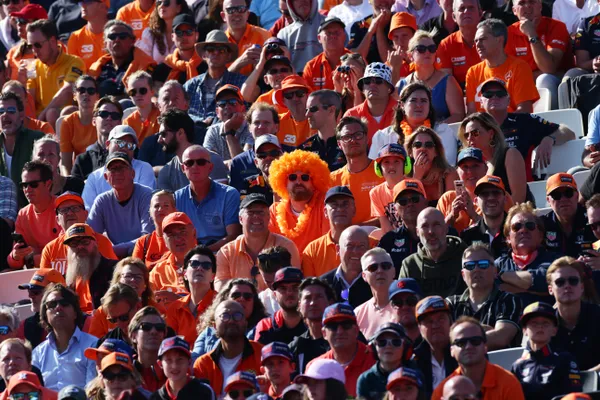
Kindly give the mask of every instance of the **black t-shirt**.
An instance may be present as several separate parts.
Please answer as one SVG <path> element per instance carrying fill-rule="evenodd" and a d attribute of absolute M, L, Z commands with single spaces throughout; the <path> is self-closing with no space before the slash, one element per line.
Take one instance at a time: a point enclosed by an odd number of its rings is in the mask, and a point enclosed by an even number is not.
<path fill-rule="evenodd" d="M 347 48 L 355 50 L 362 42 L 367 33 L 374 16 L 371 15 L 362 20 L 355 22 L 351 28 L 350 39 Z M 384 62 L 387 60 L 381 60 L 377 46 L 376 35 L 374 33 L 367 55 L 367 64 L 375 62 Z M 389 22 L 383 31 L 389 32 L 390 26 Z M 389 40 L 390 45 L 393 43 Z"/>
<path fill-rule="evenodd" d="M 574 329 L 570 330 L 566 328 L 562 319 L 557 312 L 559 323 L 557 334 L 552 339 L 550 345 L 557 350 L 566 351 L 573 355 L 580 369 L 585 370 L 592 368 L 600 364 L 600 322 L 600 306 L 593 304 L 582 302 L 579 318 Z"/>
<path fill-rule="evenodd" d="M 316 134 L 309 138 L 303 143 L 298 146 L 298 149 L 312 152 L 318 154 L 321 159 L 327 163 L 330 171 L 332 172 L 337 170 L 346 165 L 346 159 L 343 151 L 339 148 L 337 140 L 334 136 L 324 141 Z"/>
<path fill-rule="evenodd" d="M 450 32 L 445 28 L 444 23 L 444 12 L 438 16 L 430 19 L 422 24 L 419 29 L 429 32 L 433 35 L 433 39 L 437 46 L 441 41 L 452 33 L 458 31 L 458 27 L 455 23 L 454 31 Z"/>
<path fill-rule="evenodd" d="M 48 11 L 49 20 L 54 21 L 57 27 L 59 34 L 59 39 L 66 44 L 69 38 L 71 33 L 82 28 L 88 22 L 81 17 L 81 8 L 78 2 L 73 0 L 42 1 L 39 0 L 34 2 L 45 7 Z"/>
<path fill-rule="evenodd" d="M 585 198 L 586 201 L 590 199 L 593 195 L 600 192 L 600 162 L 595 164 L 592 168 L 588 177 L 580 188 L 579 190 L 581 195 Z"/>
<path fill-rule="evenodd" d="M 577 210 L 574 221 L 571 234 L 568 236 L 564 233 L 556 215 L 554 210 L 542 217 L 545 225 L 545 243 L 547 250 L 567 255 L 576 258 L 580 256 L 582 252 L 582 244 L 586 243 L 590 244 L 597 241 L 591 229 L 587 224 L 587 217 L 585 207 L 580 205 Z"/>
<path fill-rule="evenodd" d="M 526 161 L 530 150 L 539 145 L 543 138 L 558 130 L 559 125 L 548 121 L 540 117 L 531 114 L 519 113 L 509 113 L 507 117 L 501 126 L 503 132 L 508 146 L 516 148 L 522 155 Z"/>
<path fill-rule="evenodd" d="M 597 15 L 587 18 L 581 21 L 577 30 L 574 43 L 574 51 L 581 50 L 587 50 L 591 60 L 600 54 L 600 14 Z"/>

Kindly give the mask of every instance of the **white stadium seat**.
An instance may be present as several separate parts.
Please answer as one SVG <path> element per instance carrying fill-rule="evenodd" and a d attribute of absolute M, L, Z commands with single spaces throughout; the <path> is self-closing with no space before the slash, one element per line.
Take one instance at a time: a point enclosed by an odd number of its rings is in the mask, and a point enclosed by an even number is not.
<path fill-rule="evenodd" d="M 534 110 L 534 114 L 550 122 L 559 124 L 563 124 L 570 128 L 575 134 L 577 138 L 582 138 L 585 134 L 583 124 L 583 120 L 581 112 L 577 109 L 561 109 L 559 110 L 555 110 L 540 112 Z"/>
<path fill-rule="evenodd" d="M 529 189 L 532 193 L 536 203 L 536 207 L 539 208 L 547 207 L 546 192 L 546 181 L 537 181 L 533 182 L 528 182 Z"/>
<path fill-rule="evenodd" d="M 2 289 L 0 292 L 0 304 L 11 304 L 28 298 L 27 291 L 18 289 L 19 284 L 29 283 L 33 275 L 38 269 L 28 269 L 26 270 L 22 270 L 2 273 Z"/>
<path fill-rule="evenodd" d="M 538 92 L 540 96 L 540 99 L 534 103 L 533 108 L 533 112 L 536 113 L 543 112 L 551 110 L 551 105 L 550 90 L 546 88 L 538 88 Z"/>
<path fill-rule="evenodd" d="M 522 356 L 524 349 L 522 346 L 517 348 L 512 348 L 493 351 L 488 352 L 488 357 L 490 363 L 498 365 L 503 368 L 510 371 L 513 363 Z"/>

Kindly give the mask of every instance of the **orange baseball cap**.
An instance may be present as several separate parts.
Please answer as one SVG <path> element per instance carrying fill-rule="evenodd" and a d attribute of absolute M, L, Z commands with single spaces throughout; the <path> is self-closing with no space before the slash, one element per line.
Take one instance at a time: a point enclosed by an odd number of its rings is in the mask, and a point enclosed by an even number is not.
<path fill-rule="evenodd" d="M 91 238 L 95 240 L 95 233 L 93 229 L 88 225 L 84 223 L 75 223 L 68 229 L 62 244 L 67 244 L 71 240 L 78 237 L 87 237 Z"/>
<path fill-rule="evenodd" d="M 483 188 L 486 185 L 490 185 L 500 189 L 504 192 L 506 192 L 505 186 L 504 185 L 502 179 L 496 176 L 490 175 L 486 175 L 477 181 L 474 193 L 478 196 L 479 189 Z"/>
<path fill-rule="evenodd" d="M 130 371 L 133 371 L 133 367 L 131 359 L 129 355 L 122 353 L 118 352 L 114 352 L 107 355 L 102 359 L 101 366 L 101 371 L 103 372 L 108 368 L 114 365 L 118 365 Z"/>
<path fill-rule="evenodd" d="M 225 93 L 229 93 L 234 94 L 243 104 L 244 100 L 244 99 L 241 93 L 241 89 L 238 87 L 234 85 L 230 84 L 226 84 L 217 90 L 215 97 L 215 101 L 218 100 L 221 95 Z"/>
<path fill-rule="evenodd" d="M 37 376 L 34 372 L 28 371 L 20 371 L 13 375 L 12 376 L 9 381 L 6 390 L 7 395 L 9 396 L 13 394 L 12 392 L 17 386 L 21 384 L 25 384 L 32 387 L 36 390 L 40 391 L 42 390 L 42 386 Z"/>
<path fill-rule="evenodd" d="M 29 283 L 17 285 L 20 290 L 34 289 L 39 288 L 37 289 L 44 288 L 52 283 L 60 283 L 65 285 L 65 280 L 63 276 L 58 271 L 54 269 L 44 268 L 36 271 L 32 277 Z"/>
<path fill-rule="evenodd" d="M 278 105 L 284 105 L 283 98 L 283 91 L 290 89 L 304 89 L 308 91 L 308 93 L 312 92 L 311 88 L 307 83 L 304 78 L 303 78 L 298 75 L 290 75 L 282 80 L 281 89 L 275 91 L 275 99 Z"/>
<path fill-rule="evenodd" d="M 77 202 L 82 205 L 84 205 L 84 202 L 82 198 L 78 193 L 70 191 L 68 191 L 58 196 L 55 200 L 55 207 L 57 208 L 64 202 L 69 201 L 73 201 Z"/>
<path fill-rule="evenodd" d="M 420 180 L 412 179 L 405 179 L 400 182 L 394 186 L 393 191 L 393 198 L 396 202 L 397 197 L 402 193 L 407 190 L 415 191 L 420 194 L 424 197 L 427 198 L 425 190 L 423 185 Z"/>
<path fill-rule="evenodd" d="M 562 187 L 571 188 L 577 191 L 578 190 L 577 185 L 572 175 L 565 173 L 558 173 L 553 175 L 547 180 L 546 185 L 546 194 L 548 195 L 556 189 Z"/>
<path fill-rule="evenodd" d="M 162 228 L 164 232 L 169 226 L 174 225 L 182 225 L 184 226 L 193 225 L 193 223 L 189 217 L 185 213 L 181 212 L 174 212 L 164 217 L 162 224 Z"/>
<path fill-rule="evenodd" d="M 406 12 L 399 12 L 392 15 L 390 26 L 390 30 L 388 36 L 389 39 L 392 40 L 392 32 L 397 29 L 404 27 L 408 27 L 412 29 L 415 33 L 418 29 L 417 27 L 416 18 L 412 15 Z"/>

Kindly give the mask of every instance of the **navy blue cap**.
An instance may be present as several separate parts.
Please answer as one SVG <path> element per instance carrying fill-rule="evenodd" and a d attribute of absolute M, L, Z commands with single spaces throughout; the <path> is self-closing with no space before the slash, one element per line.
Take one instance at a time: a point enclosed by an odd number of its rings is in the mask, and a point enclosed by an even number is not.
<path fill-rule="evenodd" d="M 246 384 L 251 387 L 255 390 L 259 390 L 258 382 L 255 374 L 251 372 L 247 371 L 241 371 L 230 375 L 226 382 L 225 388 L 224 392 L 228 392 L 230 387 L 235 384 L 242 383 Z"/>
<path fill-rule="evenodd" d="M 336 23 L 342 26 L 344 30 L 346 26 L 345 24 L 340 18 L 336 17 L 326 17 L 321 23 L 318 29 L 318 33 L 319 33 L 332 23 Z"/>
<path fill-rule="evenodd" d="M 293 361 L 293 357 L 288 345 L 282 342 L 273 342 L 261 348 L 261 362 L 263 362 L 267 359 L 271 357 L 282 357 L 288 359 L 289 361 Z"/>
<path fill-rule="evenodd" d="M 524 309 L 520 319 L 520 323 L 522 327 L 525 327 L 527 323 L 531 318 L 538 317 L 544 317 L 552 320 L 556 326 L 558 322 L 555 311 L 551 305 L 544 302 L 536 302 L 529 305 Z"/>
<path fill-rule="evenodd" d="M 322 319 L 322 324 L 325 325 L 328 323 L 333 322 L 348 320 L 356 322 L 356 318 L 353 307 L 346 303 L 336 303 L 327 307 L 324 311 Z"/>
<path fill-rule="evenodd" d="M 436 296 L 429 296 L 425 298 L 418 302 L 415 308 L 415 316 L 418 322 L 422 317 L 428 314 L 439 312 L 447 312 L 449 315 L 451 312 L 450 308 L 447 302 L 440 296 L 434 295 Z"/>
<path fill-rule="evenodd" d="M 277 288 L 278 284 L 283 283 L 293 283 L 295 282 L 300 283 L 304 277 L 302 272 L 299 268 L 291 267 L 286 267 L 278 270 L 275 274 L 274 280 L 272 286 L 274 290 Z"/>
<path fill-rule="evenodd" d="M 420 370 L 413 369 L 404 367 L 402 367 L 392 372 L 388 377 L 386 388 L 387 390 L 391 390 L 393 386 L 397 383 L 404 382 L 408 382 L 413 384 L 422 389 L 424 380 L 422 374 Z"/>
<path fill-rule="evenodd" d="M 457 158 L 457 165 L 461 162 L 466 159 L 474 159 L 478 161 L 483 163 L 484 161 L 484 157 L 482 152 L 479 148 L 468 147 L 460 151 Z"/>
<path fill-rule="evenodd" d="M 174 336 L 163 340 L 161 344 L 159 349 L 158 356 L 160 359 L 167 351 L 174 350 L 178 350 L 184 353 L 191 358 L 190 348 L 189 344 L 183 338 L 178 336 Z"/>
<path fill-rule="evenodd" d="M 180 25 L 184 24 L 189 25 L 194 29 L 196 29 L 196 24 L 193 16 L 189 14 L 178 14 L 173 20 L 172 25 L 172 29 L 174 30 Z"/>
<path fill-rule="evenodd" d="M 327 202 L 331 197 L 340 195 L 343 196 L 349 197 L 353 199 L 355 199 L 354 198 L 353 194 L 348 186 L 334 186 L 327 191 L 324 202 L 327 203 Z"/>
<path fill-rule="evenodd" d="M 408 337 L 403 326 L 397 323 L 392 322 L 388 322 L 381 325 L 373 335 L 371 341 L 375 340 L 381 335 L 385 333 L 392 333 L 403 339 Z"/>
<path fill-rule="evenodd" d="M 407 155 L 405 148 L 401 145 L 396 143 L 391 143 L 382 147 L 379 151 L 376 160 L 379 164 L 383 158 L 391 156 L 401 157 L 406 159 Z"/>
<path fill-rule="evenodd" d="M 402 293 L 408 293 L 413 294 L 421 298 L 422 294 L 420 287 L 416 280 L 412 278 L 401 278 L 394 281 L 390 284 L 388 297 L 390 301 L 395 295 Z"/>

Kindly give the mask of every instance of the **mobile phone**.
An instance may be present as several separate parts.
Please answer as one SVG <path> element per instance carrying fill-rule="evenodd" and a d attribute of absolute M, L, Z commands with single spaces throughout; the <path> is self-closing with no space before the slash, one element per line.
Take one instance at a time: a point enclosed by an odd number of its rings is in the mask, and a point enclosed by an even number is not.
<path fill-rule="evenodd" d="M 12 234 L 11 232 L 11 237 L 14 243 L 20 243 L 22 244 L 21 248 L 22 247 L 28 246 L 27 245 L 22 235 L 18 233 L 13 232 Z"/>
<path fill-rule="evenodd" d="M 465 192 L 464 182 L 461 180 L 455 180 L 454 182 L 455 190 L 457 197 L 463 195 Z"/>
<path fill-rule="evenodd" d="M 579 243 L 581 251 L 579 256 L 590 257 L 597 257 L 597 255 L 590 251 L 588 250 L 593 250 L 593 246 L 592 242 L 583 242 Z"/>

